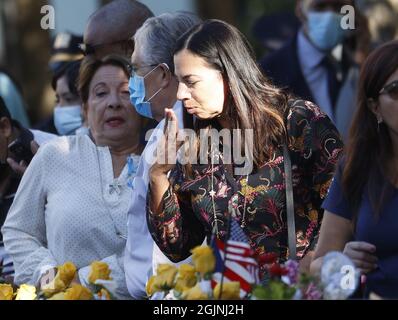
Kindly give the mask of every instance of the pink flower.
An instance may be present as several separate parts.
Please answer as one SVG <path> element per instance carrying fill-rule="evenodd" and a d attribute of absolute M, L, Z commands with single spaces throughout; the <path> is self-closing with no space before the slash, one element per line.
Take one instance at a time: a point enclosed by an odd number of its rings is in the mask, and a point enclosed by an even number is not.
<path fill-rule="evenodd" d="M 322 294 L 316 286 L 312 283 L 310 283 L 306 290 L 304 294 L 304 299 L 309 300 L 319 300 L 322 298 Z"/>
<path fill-rule="evenodd" d="M 297 283 L 298 279 L 299 271 L 299 263 L 296 261 L 292 260 L 288 260 L 284 265 L 284 266 L 287 270 L 288 271 L 286 276 L 288 277 L 291 284 L 293 284 Z"/>

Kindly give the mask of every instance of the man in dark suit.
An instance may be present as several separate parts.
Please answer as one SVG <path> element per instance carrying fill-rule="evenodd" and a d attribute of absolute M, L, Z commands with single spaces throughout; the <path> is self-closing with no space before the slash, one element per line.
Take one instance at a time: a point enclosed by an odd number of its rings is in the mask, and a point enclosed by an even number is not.
<path fill-rule="evenodd" d="M 266 56 L 260 63 L 266 75 L 278 86 L 285 87 L 292 93 L 301 98 L 315 102 L 333 121 L 343 137 L 346 136 L 355 105 L 356 88 L 358 77 L 358 65 L 354 58 L 357 44 L 356 37 L 363 30 L 350 30 L 341 23 L 342 19 L 341 8 L 346 5 L 350 5 L 354 9 L 354 4 L 352 0 L 298 0 L 296 4 L 296 14 L 302 23 L 301 27 L 295 37 L 289 41 L 280 49 Z M 358 23 L 354 26 L 358 29 Z M 353 20 L 357 20 L 354 15 Z"/>

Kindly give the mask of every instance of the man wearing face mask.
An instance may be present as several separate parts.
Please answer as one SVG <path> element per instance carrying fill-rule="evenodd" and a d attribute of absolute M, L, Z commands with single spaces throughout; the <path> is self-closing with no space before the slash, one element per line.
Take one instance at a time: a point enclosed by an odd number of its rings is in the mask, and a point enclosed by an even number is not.
<path fill-rule="evenodd" d="M 142 116 L 156 120 L 159 124 L 151 135 L 143 152 L 141 158 L 133 184 L 134 191 L 128 214 L 128 233 L 124 263 L 127 286 L 131 295 L 137 299 L 142 298 L 145 294 L 144 290 L 146 281 L 157 268 L 160 263 L 171 263 L 154 243 L 147 227 L 146 214 L 146 201 L 149 179 L 149 170 L 155 160 L 158 143 L 162 137 L 165 124 L 164 116 L 166 108 L 172 108 L 179 119 L 179 124 L 183 126 L 184 120 L 182 102 L 177 100 L 178 82 L 174 74 L 174 65 L 173 58 L 174 46 L 180 36 L 201 21 L 194 14 L 183 12 L 177 12 L 172 14 L 168 13 L 148 19 L 136 33 L 134 37 L 136 47 L 131 57 L 132 73 L 129 84 L 130 98 L 131 102 Z"/>
<path fill-rule="evenodd" d="M 348 5 L 355 9 L 353 0 L 297 0 L 296 5 L 296 14 L 302 24 L 296 36 L 279 50 L 268 55 L 260 63 L 265 73 L 275 84 L 286 88 L 296 95 L 306 100 L 314 101 L 333 121 L 342 136 L 346 136 L 355 104 L 356 89 L 358 78 L 360 61 L 355 60 L 357 49 L 364 46 L 361 42 L 363 33 L 367 31 L 366 25 L 359 24 L 359 12 L 355 11 L 355 16 L 350 18 L 355 20 L 355 30 L 343 28 L 342 19 L 346 11 L 341 10 L 344 6 Z"/>

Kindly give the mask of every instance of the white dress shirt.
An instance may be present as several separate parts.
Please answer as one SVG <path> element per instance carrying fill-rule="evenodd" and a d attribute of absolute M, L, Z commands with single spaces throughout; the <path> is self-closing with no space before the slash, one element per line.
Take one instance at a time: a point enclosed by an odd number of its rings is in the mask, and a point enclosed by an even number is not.
<path fill-rule="evenodd" d="M 161 263 L 172 264 L 172 262 L 165 256 L 154 242 L 148 230 L 146 218 L 146 202 L 149 180 L 149 171 L 156 158 L 156 148 L 163 132 L 165 121 L 164 118 L 154 130 L 142 154 L 136 176 L 133 183 L 133 197 L 129 211 L 127 221 L 128 236 L 126 245 L 125 264 L 124 266 L 126 277 L 127 286 L 132 297 L 139 299 L 146 297 L 145 286 L 148 279 Z M 183 128 L 183 107 L 181 102 L 177 101 L 173 108 L 178 120 L 179 129 Z M 178 263 L 177 265 L 190 262 L 190 258 Z"/>
<path fill-rule="evenodd" d="M 118 178 L 114 178 L 111 154 L 108 147 L 97 147 L 88 135 L 57 138 L 41 147 L 29 166 L 22 179 L 14 201 L 2 230 L 6 249 L 12 257 L 15 268 L 15 284 L 28 283 L 36 285 L 42 274 L 47 270 L 69 261 L 73 262 L 79 270 L 80 281 L 86 285 L 91 262 L 98 260 L 106 262 L 111 270 L 111 276 L 117 285 L 116 295 L 120 298 L 129 298 L 123 268 L 123 258 L 127 232 L 126 228 L 127 214 L 133 190 L 126 184 L 134 178 L 135 170 L 128 170 L 127 164 Z M 133 162 L 138 166 L 139 156 L 132 155 Z"/>
<path fill-rule="evenodd" d="M 50 141 L 54 139 L 58 138 L 58 136 L 54 134 L 45 132 L 43 131 L 31 129 L 29 129 L 33 135 L 34 137 L 34 141 L 40 146 L 41 146 Z"/>

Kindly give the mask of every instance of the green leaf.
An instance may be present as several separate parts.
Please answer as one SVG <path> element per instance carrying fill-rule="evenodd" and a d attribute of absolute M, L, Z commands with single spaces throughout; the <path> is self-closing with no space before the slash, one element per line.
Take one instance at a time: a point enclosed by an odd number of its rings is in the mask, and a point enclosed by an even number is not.
<path fill-rule="evenodd" d="M 255 286 L 252 293 L 254 297 L 258 299 L 269 300 L 291 300 L 296 292 L 296 288 L 290 287 L 284 283 L 280 281 L 276 280 L 272 280 L 265 286 L 258 286 L 260 285 Z"/>

